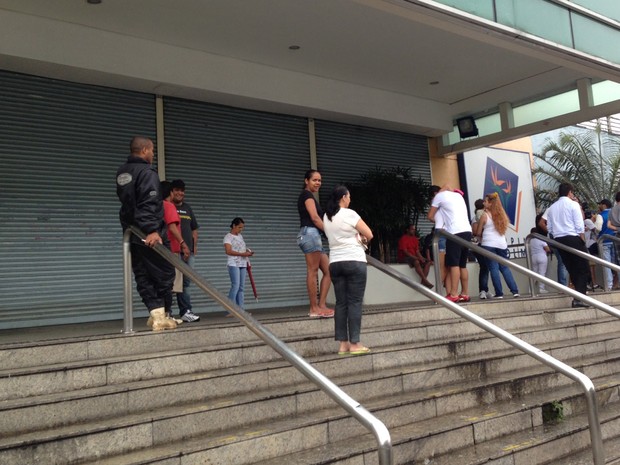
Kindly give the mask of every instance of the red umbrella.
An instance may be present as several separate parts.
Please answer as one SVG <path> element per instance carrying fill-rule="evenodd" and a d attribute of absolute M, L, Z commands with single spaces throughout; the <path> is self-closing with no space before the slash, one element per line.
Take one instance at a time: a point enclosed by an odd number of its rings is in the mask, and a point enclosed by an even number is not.
<path fill-rule="evenodd" d="M 247 271 L 252 288 L 255 299 L 256 300 L 258 300 L 258 296 L 256 287 L 254 279 L 251 268 L 251 265 L 248 259 L 247 267 Z"/>

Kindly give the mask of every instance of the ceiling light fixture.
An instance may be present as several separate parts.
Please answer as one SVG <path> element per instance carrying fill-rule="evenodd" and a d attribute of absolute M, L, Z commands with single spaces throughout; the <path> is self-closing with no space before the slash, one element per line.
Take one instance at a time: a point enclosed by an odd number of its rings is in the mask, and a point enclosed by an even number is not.
<path fill-rule="evenodd" d="M 300 48 L 300 46 L 296 45 L 290 45 L 288 48 L 291 50 L 299 50 Z"/>

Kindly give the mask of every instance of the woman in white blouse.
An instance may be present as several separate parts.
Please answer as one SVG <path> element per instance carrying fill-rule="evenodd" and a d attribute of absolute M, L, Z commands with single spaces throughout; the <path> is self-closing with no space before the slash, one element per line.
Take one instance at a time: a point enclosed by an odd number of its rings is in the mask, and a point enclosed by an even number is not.
<path fill-rule="evenodd" d="M 242 218 L 237 217 L 232 220 L 230 227 L 230 232 L 226 234 L 223 241 L 226 255 L 228 256 L 227 264 L 231 283 L 231 287 L 227 298 L 244 310 L 244 290 L 245 280 L 248 263 L 248 257 L 252 256 L 254 252 L 247 248 L 241 232 L 244 228 L 245 224 Z"/>
<path fill-rule="evenodd" d="M 367 243 L 373 238 L 372 231 L 355 211 L 348 208 L 351 201 L 350 193 L 345 186 L 336 186 L 333 191 L 327 203 L 323 220 L 324 231 L 328 239 L 330 248 L 329 267 L 336 298 L 335 314 L 334 318 L 335 328 L 335 340 L 339 341 L 339 355 L 362 355 L 371 351 L 360 342 L 362 306 L 367 277 L 365 248 Z"/>

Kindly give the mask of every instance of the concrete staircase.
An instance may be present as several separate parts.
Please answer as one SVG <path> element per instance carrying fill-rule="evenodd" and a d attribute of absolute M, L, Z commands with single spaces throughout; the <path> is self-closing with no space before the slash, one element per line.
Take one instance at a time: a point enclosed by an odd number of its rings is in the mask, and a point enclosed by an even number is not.
<path fill-rule="evenodd" d="M 162 333 L 142 332 L 132 336 L 89 336 L 0 346 L 0 465 L 129 464 L 191 465 L 196 464 L 317 464 L 366 465 L 378 463 L 375 439 L 330 399 L 243 326 L 233 322 L 188 326 Z M 572 381 L 441 308 L 431 304 L 368 309 L 364 314 L 362 341 L 374 350 L 366 356 L 337 356 L 332 321 L 300 317 L 260 319 L 268 328 L 384 422 L 392 432 L 395 464 L 458 465 L 592 464 L 584 395 Z M 620 458 L 620 339 L 620 321 L 596 310 L 567 308 L 571 299 L 554 296 L 536 300 L 520 299 L 466 304 L 469 309 L 592 377 L 597 389 L 608 461 Z M 612 306 L 620 305 L 620 292 L 593 295 Z M 554 409 L 563 408 L 563 420 L 555 423 L 544 419 Z"/>

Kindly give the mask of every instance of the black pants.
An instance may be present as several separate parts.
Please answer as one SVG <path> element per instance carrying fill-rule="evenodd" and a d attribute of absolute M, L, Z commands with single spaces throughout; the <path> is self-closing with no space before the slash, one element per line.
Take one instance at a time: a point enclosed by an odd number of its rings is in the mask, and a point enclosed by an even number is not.
<path fill-rule="evenodd" d="M 558 249 L 563 262 L 567 269 L 570 277 L 575 287 L 575 290 L 585 295 L 586 293 L 588 279 L 590 275 L 589 264 L 588 260 L 584 259 L 564 250 Z M 562 244 L 585 253 L 589 253 L 583 240 L 578 236 L 564 236 L 562 237 L 556 237 L 555 240 Z"/>
<path fill-rule="evenodd" d="M 348 341 L 353 344 L 359 343 L 360 339 L 362 314 L 362 307 L 367 279 L 367 263 L 358 261 L 342 261 L 331 263 L 329 268 L 335 294 L 336 300 L 334 320 L 335 326 L 335 341 Z"/>
<path fill-rule="evenodd" d="M 143 302 L 149 311 L 157 308 L 164 307 L 167 313 L 171 311 L 172 299 L 172 291 L 175 275 L 175 268 L 150 247 L 141 244 L 131 243 L 132 270 L 134 274 L 138 292 L 141 297 Z"/>

